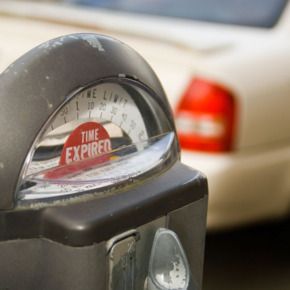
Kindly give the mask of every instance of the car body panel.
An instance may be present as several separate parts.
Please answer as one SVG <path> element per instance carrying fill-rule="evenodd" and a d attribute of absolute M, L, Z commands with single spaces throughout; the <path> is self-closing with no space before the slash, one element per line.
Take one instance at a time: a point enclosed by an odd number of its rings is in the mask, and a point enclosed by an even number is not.
<path fill-rule="evenodd" d="M 183 150 L 182 161 L 202 171 L 207 174 L 210 196 L 210 201 L 208 211 L 208 227 L 211 231 L 223 228 L 228 228 L 242 224 L 247 224 L 254 221 L 258 221 L 275 218 L 280 218 L 288 213 L 289 209 L 289 201 L 290 184 L 289 180 L 290 168 L 290 146 L 276 147 L 265 150 L 252 150 L 240 153 L 224 154 L 219 155 L 202 153 L 194 153 Z"/>
<path fill-rule="evenodd" d="M 269 41 L 257 40 L 259 43 L 250 47 L 243 47 L 219 56 L 214 59 L 204 61 L 202 67 L 196 71 L 198 75 L 221 84 L 229 89 L 234 95 L 238 107 L 235 150 L 241 150 L 250 147 L 271 145 L 274 143 L 278 143 L 282 144 L 290 140 L 290 116 L 288 106 L 284 105 L 289 103 L 290 89 L 290 69 L 290 57 L 286 58 L 285 56 L 290 54 L 290 41 L 283 41 L 277 37 L 274 43 Z"/>

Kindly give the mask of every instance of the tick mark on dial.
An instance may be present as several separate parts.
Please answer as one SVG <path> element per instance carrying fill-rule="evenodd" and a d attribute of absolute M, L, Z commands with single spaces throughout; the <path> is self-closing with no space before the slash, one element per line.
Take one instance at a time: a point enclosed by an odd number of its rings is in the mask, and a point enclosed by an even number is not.
<path fill-rule="evenodd" d="M 114 97 L 114 102 L 117 103 L 117 102 L 119 98 L 119 97 L 116 93 Z"/>

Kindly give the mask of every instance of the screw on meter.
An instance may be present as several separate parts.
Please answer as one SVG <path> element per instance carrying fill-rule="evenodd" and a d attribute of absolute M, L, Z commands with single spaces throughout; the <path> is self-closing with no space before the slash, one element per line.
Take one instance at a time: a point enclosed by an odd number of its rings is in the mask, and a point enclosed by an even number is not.
<path fill-rule="evenodd" d="M 170 166 L 179 156 L 178 147 L 175 137 L 175 132 L 167 100 L 162 98 L 163 92 L 159 83 L 152 77 L 154 73 L 150 69 L 144 70 L 145 63 L 139 55 L 130 50 L 130 59 L 126 60 L 124 51 L 128 54 L 128 47 L 119 43 L 119 50 L 114 52 L 116 61 L 113 61 L 111 47 L 116 41 L 109 38 L 86 34 L 78 34 L 60 38 L 37 47 L 5 71 L 3 75 L 21 79 L 15 81 L 11 94 L 20 99 L 13 104 L 13 111 L 22 106 L 20 102 L 25 94 L 26 103 L 22 103 L 26 111 L 20 110 L 18 125 L 18 136 L 24 144 L 19 144 L 24 154 L 16 162 L 23 160 L 15 190 L 17 203 L 92 193 L 101 195 L 130 184 L 142 181 Z M 131 63 L 139 64 L 142 60 L 143 72 L 132 70 Z M 72 65 L 70 59 L 76 59 L 79 65 Z M 59 63 L 63 65 L 57 69 L 52 65 Z M 34 86 L 27 86 L 28 82 L 38 83 Z M 120 63 L 127 68 L 120 70 Z M 157 90 L 151 88 L 155 86 Z"/>

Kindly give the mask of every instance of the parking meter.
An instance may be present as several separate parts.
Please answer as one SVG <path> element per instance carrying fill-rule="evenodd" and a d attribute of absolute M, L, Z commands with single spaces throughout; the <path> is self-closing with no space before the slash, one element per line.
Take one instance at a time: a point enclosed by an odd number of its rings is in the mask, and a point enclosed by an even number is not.
<path fill-rule="evenodd" d="M 74 34 L 54 39 L 38 46 L 20 58 L 3 72 L 0 81 L 0 289 L 43 290 L 132 290 L 201 289 L 207 198 L 207 185 L 205 177 L 200 173 L 181 164 L 172 114 L 164 92 L 155 74 L 143 58 L 125 44 L 109 37 L 92 34 Z"/>

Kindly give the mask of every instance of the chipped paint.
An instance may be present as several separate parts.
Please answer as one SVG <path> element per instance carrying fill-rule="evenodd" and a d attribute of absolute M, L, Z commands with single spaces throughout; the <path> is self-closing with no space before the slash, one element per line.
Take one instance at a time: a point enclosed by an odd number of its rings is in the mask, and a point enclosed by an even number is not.
<path fill-rule="evenodd" d="M 4 167 L 5 167 L 3 162 L 0 162 L 0 169 L 4 169 Z"/>
<path fill-rule="evenodd" d="M 58 40 L 48 41 L 44 43 L 39 46 L 40 49 L 49 50 L 62 46 L 64 44 L 63 41 L 64 40 L 59 39 Z"/>
<path fill-rule="evenodd" d="M 75 35 L 70 35 L 67 37 L 73 39 L 78 40 L 79 38 L 79 37 Z"/>
<path fill-rule="evenodd" d="M 63 45 L 63 41 L 56 41 L 54 42 L 53 42 L 51 46 L 54 47 L 62 46 Z"/>
<path fill-rule="evenodd" d="M 90 46 L 97 49 L 101 52 L 104 52 L 105 50 L 97 37 L 98 36 L 87 34 L 89 35 L 84 35 L 86 34 L 82 35 L 81 34 L 81 38 L 87 42 Z"/>
<path fill-rule="evenodd" d="M 86 42 L 92 47 L 96 49 L 101 52 L 104 52 L 105 50 L 102 45 L 97 36 L 96 35 L 86 34 L 82 34 L 78 35 L 70 35 L 61 37 L 55 40 L 51 40 L 44 43 L 39 46 L 40 49 L 48 50 L 49 51 L 54 48 L 62 46 L 69 37 L 69 39 L 78 40 L 82 40 Z"/>
<path fill-rule="evenodd" d="M 49 111 L 51 111 L 52 107 L 53 109 L 53 104 L 50 102 L 49 102 L 48 98 L 44 97 L 46 96 L 40 95 L 41 98 L 44 99 L 47 105 Z M 42 92 L 43 91 L 47 90 L 45 88 L 41 88 Z"/>
<path fill-rule="evenodd" d="M 39 48 L 42 49 L 48 49 L 50 46 L 50 41 L 46 41 L 48 42 L 44 42 L 43 44 L 39 45 Z"/>

